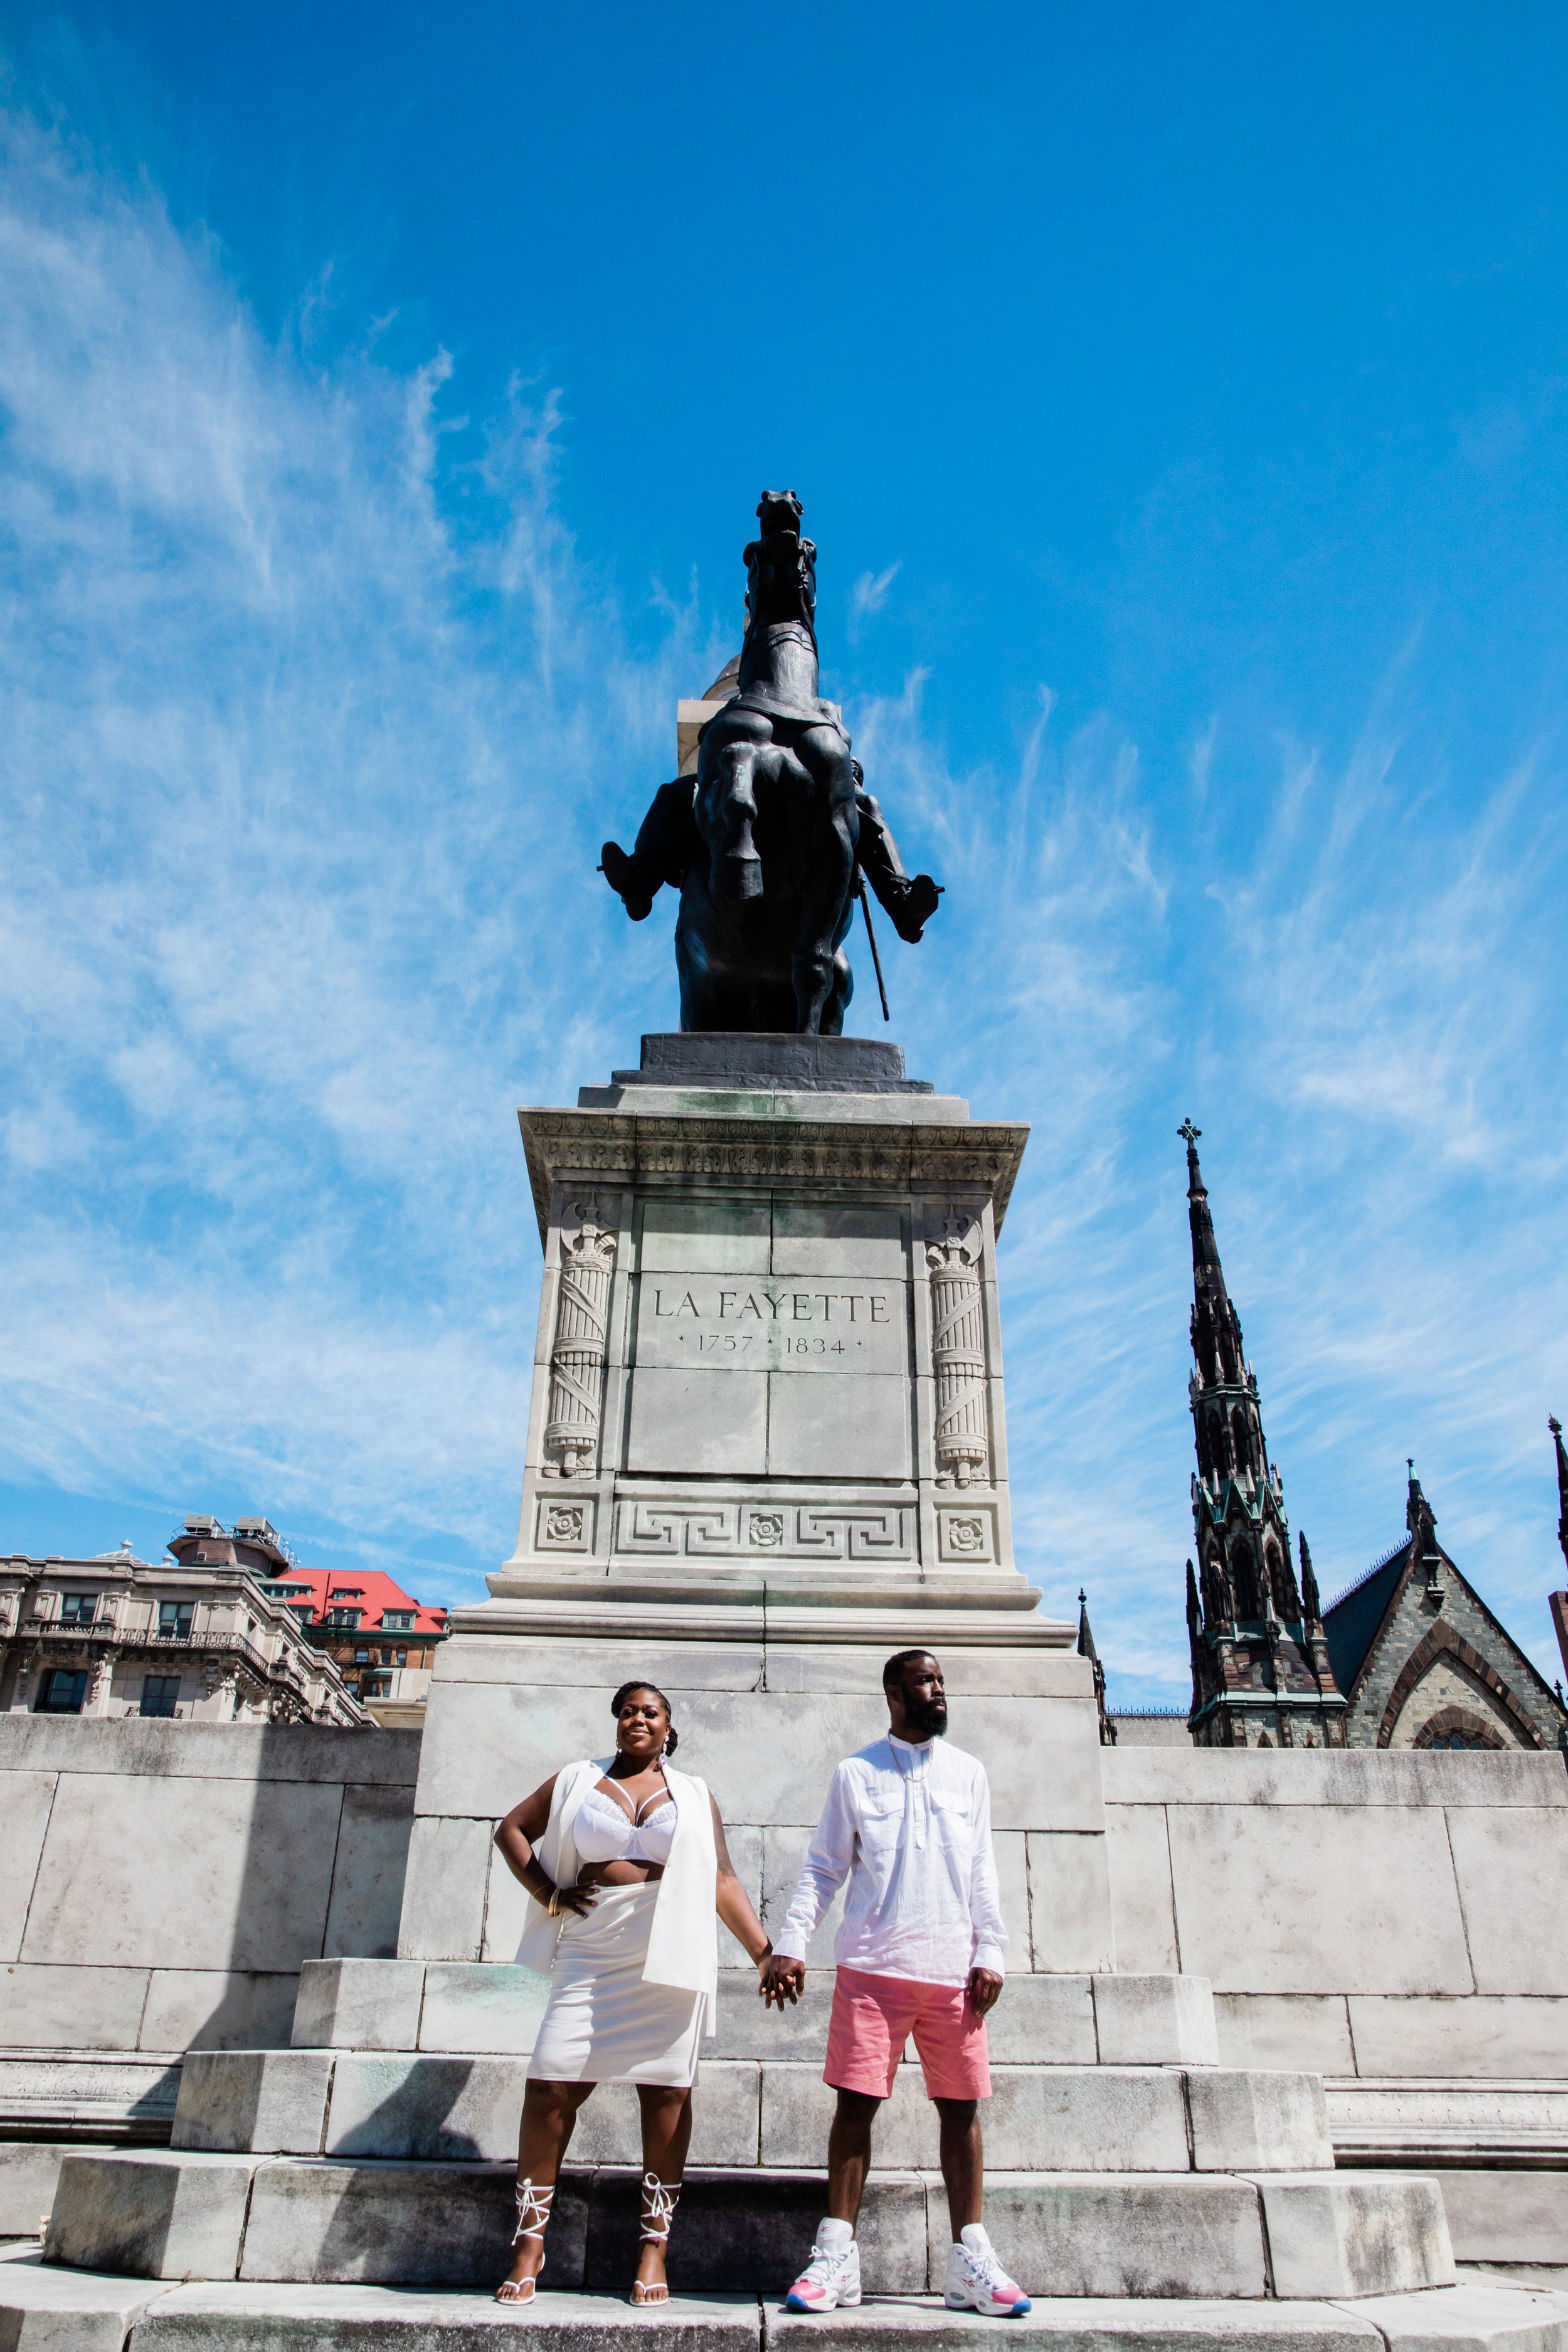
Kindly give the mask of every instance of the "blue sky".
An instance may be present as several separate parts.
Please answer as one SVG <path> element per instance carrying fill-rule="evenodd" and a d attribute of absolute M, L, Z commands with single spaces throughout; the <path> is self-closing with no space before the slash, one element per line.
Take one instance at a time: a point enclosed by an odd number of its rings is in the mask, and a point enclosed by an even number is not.
<path fill-rule="evenodd" d="M 1004 1241 L 1005 1318 L 1019 1558 L 1065 1614 L 1082 1582 L 1122 1702 L 1184 1702 L 1189 1273 L 1178 1122 L 1191 1113 L 1290 1513 L 1333 1591 L 1398 1538 L 1412 1453 L 1449 1548 L 1544 1669 L 1558 1673 L 1543 1596 L 1563 1576 L 1545 1414 L 1568 1410 L 1564 1031 L 1568 26 L 1546 6 L 831 8 L 137 5 L 7 9 L 0 216 L 1 1204 L 0 1547 L 155 1549 L 184 1510 L 267 1511 L 307 1557 L 388 1566 L 429 1599 L 476 1597 L 513 1529 L 538 1264 L 514 1106 L 570 1098 L 677 1016 L 668 911 L 631 931 L 592 868 L 669 768 L 676 696 L 699 691 L 738 642 L 742 547 L 761 487 L 794 485 L 818 544 L 824 670 L 910 857 L 949 886 L 925 944 L 892 955 L 895 1024 L 917 1072 L 1035 1131 Z M 866 974 L 850 1026 L 879 1027 Z"/>

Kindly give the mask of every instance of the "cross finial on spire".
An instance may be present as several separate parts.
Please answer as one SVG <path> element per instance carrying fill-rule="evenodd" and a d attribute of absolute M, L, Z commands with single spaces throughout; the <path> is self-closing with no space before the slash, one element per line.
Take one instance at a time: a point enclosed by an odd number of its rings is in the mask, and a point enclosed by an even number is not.
<path fill-rule="evenodd" d="M 1177 1130 L 1178 1135 L 1184 1139 L 1190 1148 L 1194 1147 L 1203 1131 L 1197 1128 L 1189 1116 L 1184 1121 Z"/>

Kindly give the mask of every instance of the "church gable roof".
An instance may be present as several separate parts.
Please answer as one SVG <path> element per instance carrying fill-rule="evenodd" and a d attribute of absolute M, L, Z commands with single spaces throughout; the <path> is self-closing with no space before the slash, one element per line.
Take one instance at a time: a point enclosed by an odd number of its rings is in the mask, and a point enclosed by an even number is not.
<path fill-rule="evenodd" d="M 1322 1622 L 1336 1684 L 1342 1692 L 1350 1693 L 1396 1596 L 1414 1541 L 1409 1538 L 1325 1609 Z"/>

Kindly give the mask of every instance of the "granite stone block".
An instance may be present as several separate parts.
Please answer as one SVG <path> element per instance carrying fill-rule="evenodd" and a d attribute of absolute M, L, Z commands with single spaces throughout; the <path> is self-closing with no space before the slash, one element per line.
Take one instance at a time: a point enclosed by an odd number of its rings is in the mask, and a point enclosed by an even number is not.
<path fill-rule="evenodd" d="M 512 1965 L 430 1962 L 426 1966 L 424 2004 L 417 2045 L 425 2051 L 526 2055 L 531 2052 L 549 1996 L 549 1979 L 535 1971 Z"/>
<path fill-rule="evenodd" d="M 288 2042 L 296 2002 L 298 1978 L 294 1973 L 153 1969 L 139 2035 L 142 2049 L 177 2053 L 191 2049 L 269 2048 Z"/>
<path fill-rule="evenodd" d="M 67 2155 L 61 2168 L 44 2251 L 47 2262 L 143 2278 L 233 2277 L 237 2271 L 251 2182 L 259 2160 L 253 2156 L 119 2149 L 111 2153 Z"/>
<path fill-rule="evenodd" d="M 1322 2074 L 1349 2074 L 1356 2071 L 1346 2002 L 1343 1995 L 1215 1994 L 1215 2002 L 1220 2064 L 1230 2067 L 1310 2069 Z"/>
<path fill-rule="evenodd" d="M 160 2284 L 57 2270 L 33 2257 L 0 2260 L 0 2345 L 7 2352 L 122 2352 L 132 2327 L 151 2305 L 169 2291 Z"/>
<path fill-rule="evenodd" d="M 1106 1839 L 1102 1834 L 1079 1832 L 1034 1831 L 1027 1834 L 1030 1955 L 1035 1970 L 1093 1974 L 1112 1969 L 1116 1959 Z M 1022 1957 L 1009 1953 L 1010 1965 L 1019 1967 Z"/>
<path fill-rule="evenodd" d="M 1289 1993 L 1469 1991 L 1472 1988 L 1470 1965 L 1443 1813 L 1438 1809 L 1331 1805 L 1294 1811 L 1285 1835 L 1273 1808 L 1261 1804 L 1172 1806 L 1167 1812 L 1183 1968 L 1210 1979 L 1216 1990 Z M 1352 1905 L 1323 1905 L 1323 1887 L 1354 1885 L 1358 1899 Z M 1238 1885 L 1248 1890 L 1245 1904 L 1234 1899 Z"/>
<path fill-rule="evenodd" d="M 426 1965 L 421 1961 L 337 1958 L 308 1961 L 302 1966 L 290 2036 L 295 2047 L 359 2050 L 412 2050 L 417 2046 Z"/>
<path fill-rule="evenodd" d="M 327 1958 L 392 1958 L 395 1952 L 413 1810 L 411 1790 L 374 1785 L 350 1785 L 344 1790 L 322 1953 Z"/>
<path fill-rule="evenodd" d="M 342 1790 L 333 1783 L 65 1774 L 57 1791 L 23 1945 L 25 1959 L 131 1968 L 150 1966 L 289 1973 L 298 1969 L 302 1956 L 320 1952 L 326 1919 Z M 168 1902 L 169 1856 L 180 1857 L 180 1902 Z"/>
<path fill-rule="evenodd" d="M 1381 2334 L 1348 2309 L 1331 2305 L 1167 2298 L 1037 2298 L 1032 2312 L 1005 2323 L 1010 2339 L 1050 2348 L 1050 2352 L 1384 2352 Z M 975 2341 L 973 2314 L 947 2310 L 936 2299 L 867 2302 L 857 2310 L 835 2314 L 829 2325 L 838 2352 L 970 2352 Z M 825 2326 L 819 2316 L 763 2309 L 764 2337 L 773 2352 L 795 2352 Z M 1531 2352 L 1563 2352 L 1542 2346 Z"/>
<path fill-rule="evenodd" d="M 1568 1996 L 1568 1937 L 1563 1888 L 1568 1887 L 1568 1808 L 1455 1808 L 1447 1814 L 1448 1839 L 1457 1873 L 1476 1991 L 1483 1994 Z"/>
<path fill-rule="evenodd" d="M 18 1958 L 58 1778 L 54 1772 L 9 1770 L 0 1776 L 0 1802 L 5 1822 L 5 1870 L 0 1873 L 0 1961 L 13 1961 Z"/>
<path fill-rule="evenodd" d="M 411 1833 L 396 1957 L 404 1959 L 478 1960 L 481 1948 L 486 1892 L 491 1849 L 490 1820 L 419 1815 Z"/>
<path fill-rule="evenodd" d="M 493 2286 L 510 2268 L 516 2161 L 493 2166 L 395 2163 L 273 2164 L 258 2169 L 240 2273 L 246 2280 L 375 2282 L 406 2285 Z M 588 2183 L 580 2172 L 569 2171 L 561 2177 L 547 2238 L 543 2282 L 549 2287 L 578 2287 L 583 2283 Z"/>
<path fill-rule="evenodd" d="M 1438 2181 L 1457 2263 L 1532 2263 L 1568 2268 L 1568 2168 L 1490 2169 L 1468 2166 L 1429 2168 Z"/>
<path fill-rule="evenodd" d="M 52 2050 L 135 2050 L 152 1973 L 144 1968 L 19 1963 L 0 1969 L 0 2008 L 4 2014 L 4 2042 L 13 2048 Z"/>
<path fill-rule="evenodd" d="M 184 2066 L 171 2142 L 174 2148 L 186 2150 L 318 2155 L 321 2150 L 333 2062 L 330 2053 L 300 2050 L 191 2052 Z"/>
<path fill-rule="evenodd" d="M 777 2300 L 804 2267 L 826 2202 L 826 2179 L 819 2174 L 773 2174 L 760 2195 L 753 2176 L 689 2169 L 670 2244 L 668 2273 L 675 2294 L 724 2290 Z M 866 2294 L 920 2294 L 926 2288 L 926 2187 L 919 2176 L 875 2171 L 868 2178 L 857 2231 Z M 585 2284 L 609 2293 L 624 2286 L 636 2266 L 639 2206 L 637 2175 L 602 2169 L 595 2174 L 590 2212 Z"/>
<path fill-rule="evenodd" d="M 1334 2155 L 1322 2083 L 1316 2074 L 1228 2070 L 1216 2067 L 1192 2071 L 1186 2078 L 1194 2165 L 1198 2171 L 1333 2170 Z"/>
<path fill-rule="evenodd" d="M 499 1849 L 492 1844 L 489 1860 L 480 1957 L 484 1963 L 513 1966 L 520 1942 L 534 1905 L 526 1889 L 513 1874 Z"/>
<path fill-rule="evenodd" d="M 1176 1932 L 1174 1901 L 1165 1811 L 1163 1806 L 1107 1804 L 1106 1830 L 1112 1921 L 1118 1966 L 1130 1970 L 1160 1973 L 1178 1972 L 1181 1965 Z"/>
<path fill-rule="evenodd" d="M 1522 1997 L 1400 1998 L 1352 1995 L 1348 2002 L 1349 2032 L 1354 2042 L 1354 2071 L 1368 2077 L 1420 2076 L 1546 2077 L 1563 2074 L 1568 2045 L 1568 2000 Z M 1350 2065 L 1324 2071 L 1350 2073 Z"/>
<path fill-rule="evenodd" d="M 1425 1751 L 1381 1749 L 1258 1750 L 1126 1746 L 1103 1751 L 1107 1802 L 1182 1806 L 1352 1808 L 1547 1807 L 1568 1810 L 1568 1780 L 1554 1751 Z"/>
<path fill-rule="evenodd" d="M 1020 2173 L 987 2170 L 985 2223 L 1014 2276 L 1032 2296 L 1262 2297 L 1266 2290 L 1263 2235 L 1256 2191 L 1245 2181 L 1212 2176 Z M 931 2276 L 942 2275 L 951 2225 L 938 2183 L 928 2205 Z"/>
<path fill-rule="evenodd" d="M 138 1718 L 107 1719 L 9 1714 L 0 1717 L 0 1772 L 25 1770 L 106 1777 L 236 1779 L 248 1785 L 259 1780 L 376 1781 L 412 1787 L 417 1776 L 421 1734 L 416 1730 L 382 1731 L 369 1738 L 360 1729 L 321 1726 L 239 1725 Z"/>
<path fill-rule="evenodd" d="M 992 2065 L 993 2096 L 983 2113 L 987 2164 L 1006 2170 L 1186 2172 L 1189 2158 L 1181 2077 L 1174 2072 L 1094 2067 L 1011 2067 Z M 816 2067 L 776 2063 L 763 2068 L 763 2162 L 769 2166 L 810 2165 L 824 2159 L 836 2099 Z M 878 2115 L 874 2135 L 877 2160 L 891 2167 L 915 2168 L 935 2161 L 937 2124 L 917 2062 L 900 2066 L 892 2096 Z"/>
<path fill-rule="evenodd" d="M 1373 2296 L 1357 2305 L 1357 2313 L 1377 2327 L 1389 2352 L 1562 2352 L 1568 2334 L 1568 2309 L 1562 2295 L 1525 2294 L 1489 2281 L 1467 2280 L 1441 2292 Z"/>
<path fill-rule="evenodd" d="M 1098 1974 L 1092 1979 L 1099 2056 L 1103 2065 L 1140 2066 L 1174 2064 L 1203 2065 L 1217 2063 L 1217 2044 L 1212 1990 L 1207 1979 L 1194 1976 L 1164 1974 Z"/>
<path fill-rule="evenodd" d="M 32 2237 L 42 2234 L 52 2204 L 61 2162 L 67 2154 L 80 2151 L 80 2143 L 62 2142 L 16 2140 L 0 2142 L 0 2238 Z"/>
<path fill-rule="evenodd" d="M 502 2160 L 515 2156 L 527 2062 L 520 2057 L 451 2056 L 355 2052 L 339 2053 L 334 2073 L 324 2147 L 328 2156 L 394 2158 L 440 2163 Z"/>
<path fill-rule="evenodd" d="M 1266 2221 L 1273 2292 L 1282 2298 L 1397 2294 L 1454 2284 L 1453 2256 L 1438 2185 L 1430 2178 L 1382 2173 L 1258 2174 Z"/>

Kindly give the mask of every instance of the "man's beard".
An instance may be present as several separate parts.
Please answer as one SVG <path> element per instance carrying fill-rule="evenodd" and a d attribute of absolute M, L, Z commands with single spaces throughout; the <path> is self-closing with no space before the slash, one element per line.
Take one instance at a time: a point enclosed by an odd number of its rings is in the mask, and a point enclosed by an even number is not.
<path fill-rule="evenodd" d="M 905 1712 L 912 1733 L 919 1743 L 945 1734 L 949 1719 L 945 1699 L 920 1701 L 905 1698 Z"/>

